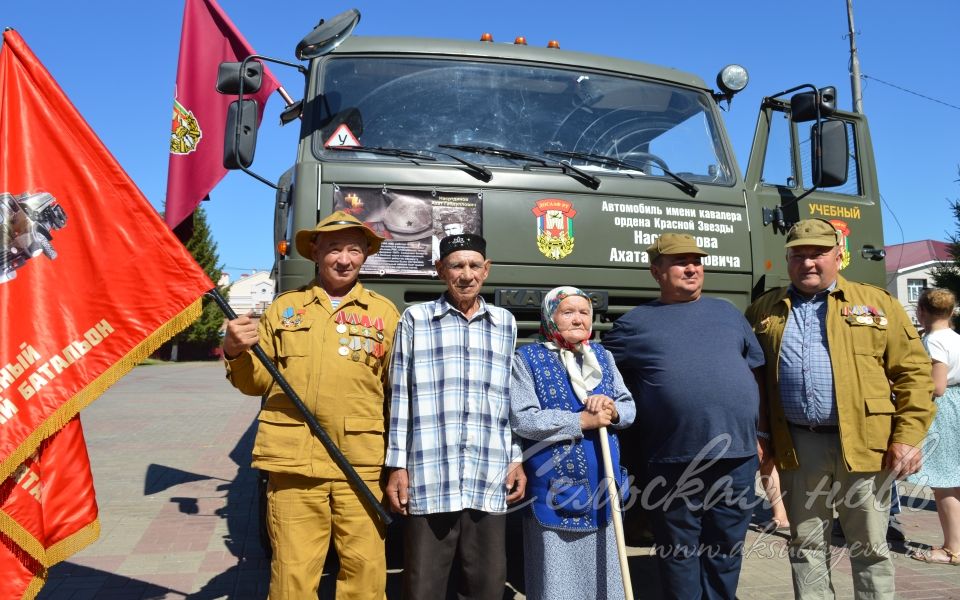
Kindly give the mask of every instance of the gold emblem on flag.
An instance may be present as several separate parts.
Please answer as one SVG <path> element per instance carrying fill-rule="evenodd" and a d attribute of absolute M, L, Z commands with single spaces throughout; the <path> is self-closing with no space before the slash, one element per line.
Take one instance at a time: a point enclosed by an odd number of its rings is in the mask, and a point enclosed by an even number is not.
<path fill-rule="evenodd" d="M 173 112 L 170 148 L 171 153 L 181 155 L 189 154 L 196 149 L 202 137 L 202 133 L 198 121 L 192 112 L 175 100 Z"/>

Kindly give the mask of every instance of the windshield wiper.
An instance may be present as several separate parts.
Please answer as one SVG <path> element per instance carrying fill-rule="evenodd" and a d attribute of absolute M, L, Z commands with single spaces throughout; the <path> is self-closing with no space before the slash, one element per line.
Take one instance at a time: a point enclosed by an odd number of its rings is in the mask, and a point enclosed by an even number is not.
<path fill-rule="evenodd" d="M 490 170 L 480 165 L 448 153 L 428 150 L 410 150 L 397 148 L 358 146 L 330 146 L 329 149 L 334 149 L 338 151 L 345 151 L 364 152 L 407 159 L 412 161 L 419 160 L 437 161 L 431 154 L 437 154 L 448 157 L 467 167 L 470 174 L 487 183 L 493 178 Z"/>
<path fill-rule="evenodd" d="M 465 144 L 439 144 L 438 147 L 485 155 L 490 155 L 515 160 L 522 160 L 537 163 L 545 167 L 559 167 L 563 173 L 569 175 L 584 185 L 595 190 L 599 187 L 601 180 L 595 176 L 583 170 L 573 166 L 568 161 L 557 161 L 533 154 L 520 151 L 494 147 Z"/>
<path fill-rule="evenodd" d="M 558 156 L 573 159 L 577 159 L 598 164 L 612 166 L 623 169 L 627 169 L 645 172 L 645 169 L 641 166 L 608 156 L 584 152 L 545 150 L 543 154 Z M 667 175 L 673 179 L 677 187 L 692 197 L 696 197 L 699 190 L 695 185 L 687 181 L 658 163 L 652 161 L 647 164 L 653 164 Z"/>

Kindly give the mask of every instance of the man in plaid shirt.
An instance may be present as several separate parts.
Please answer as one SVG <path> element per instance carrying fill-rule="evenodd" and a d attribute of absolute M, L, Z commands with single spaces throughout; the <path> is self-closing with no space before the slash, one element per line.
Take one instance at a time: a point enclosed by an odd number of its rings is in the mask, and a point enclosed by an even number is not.
<path fill-rule="evenodd" d="M 508 311 L 488 304 L 478 295 L 490 269 L 484 238 L 473 234 L 458 234 L 441 239 L 437 273 L 447 283 L 447 292 L 436 300 L 406 309 L 397 330 L 391 370 L 392 394 L 386 465 L 392 469 L 386 491 L 392 510 L 407 516 L 405 535 L 404 598 L 410 600 L 443 596 L 454 557 L 460 557 L 460 597 L 502 599 L 506 575 L 505 528 L 507 505 L 523 497 L 525 485 L 520 447 L 509 427 L 509 386 L 517 323 Z"/>

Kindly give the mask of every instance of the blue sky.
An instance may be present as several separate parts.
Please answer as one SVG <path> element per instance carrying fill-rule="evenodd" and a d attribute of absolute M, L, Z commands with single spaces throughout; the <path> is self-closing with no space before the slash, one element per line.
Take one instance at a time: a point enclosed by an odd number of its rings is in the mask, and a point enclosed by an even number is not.
<path fill-rule="evenodd" d="M 563 1 L 407 2 L 323 2 L 294 4 L 220 0 L 220 4 L 259 53 L 292 61 L 295 45 L 319 20 L 355 6 L 363 13 L 356 35 L 402 35 L 474 40 L 487 30 L 501 43 L 523 34 L 531 45 L 545 45 L 549 39 L 559 39 L 562 48 L 648 62 L 691 72 L 711 83 L 722 66 L 736 62 L 749 69 L 750 83 L 725 116 L 741 170 L 745 170 L 760 98 L 802 83 L 837 86 L 840 107 L 851 108 L 846 0 L 811 0 L 802 4 L 753 0 L 710 2 L 693 0 L 572 3 Z M 960 53 L 960 1 L 928 0 L 908 4 L 886 0 L 854 0 L 862 73 L 864 110 L 869 119 L 879 169 L 886 243 L 944 238 L 956 230 L 947 200 L 960 198 L 957 167 L 960 162 L 960 111 L 878 82 L 882 80 L 960 107 L 960 79 L 955 62 Z M 156 2 L 35 0 L 5 0 L 0 11 L 0 27 L 15 27 L 155 207 L 161 209 L 165 193 L 170 121 L 183 6 L 182 0 Z M 206 205 L 222 263 L 232 276 L 272 266 L 272 190 L 242 173 L 230 173 L 213 192 Z M 281 130 L 276 124 L 282 101 L 275 95 L 269 104 L 259 138 L 255 170 L 274 180 L 295 158 L 296 125 Z M 274 70 L 292 96 L 302 96 L 302 80 L 293 70 Z"/>

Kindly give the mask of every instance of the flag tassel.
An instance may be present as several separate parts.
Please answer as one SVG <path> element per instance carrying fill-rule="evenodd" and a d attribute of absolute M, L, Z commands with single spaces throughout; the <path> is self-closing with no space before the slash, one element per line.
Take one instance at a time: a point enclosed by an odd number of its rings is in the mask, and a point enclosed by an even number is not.
<path fill-rule="evenodd" d="M 5 478 L 37 449 L 42 441 L 57 432 L 72 418 L 126 374 L 148 357 L 163 343 L 187 327 L 200 316 L 202 308 L 202 298 L 198 298 L 182 311 L 136 345 L 123 357 L 104 371 L 70 399 L 65 402 L 31 433 L 18 448 L 9 455 L 0 466 L 0 478 Z"/>

